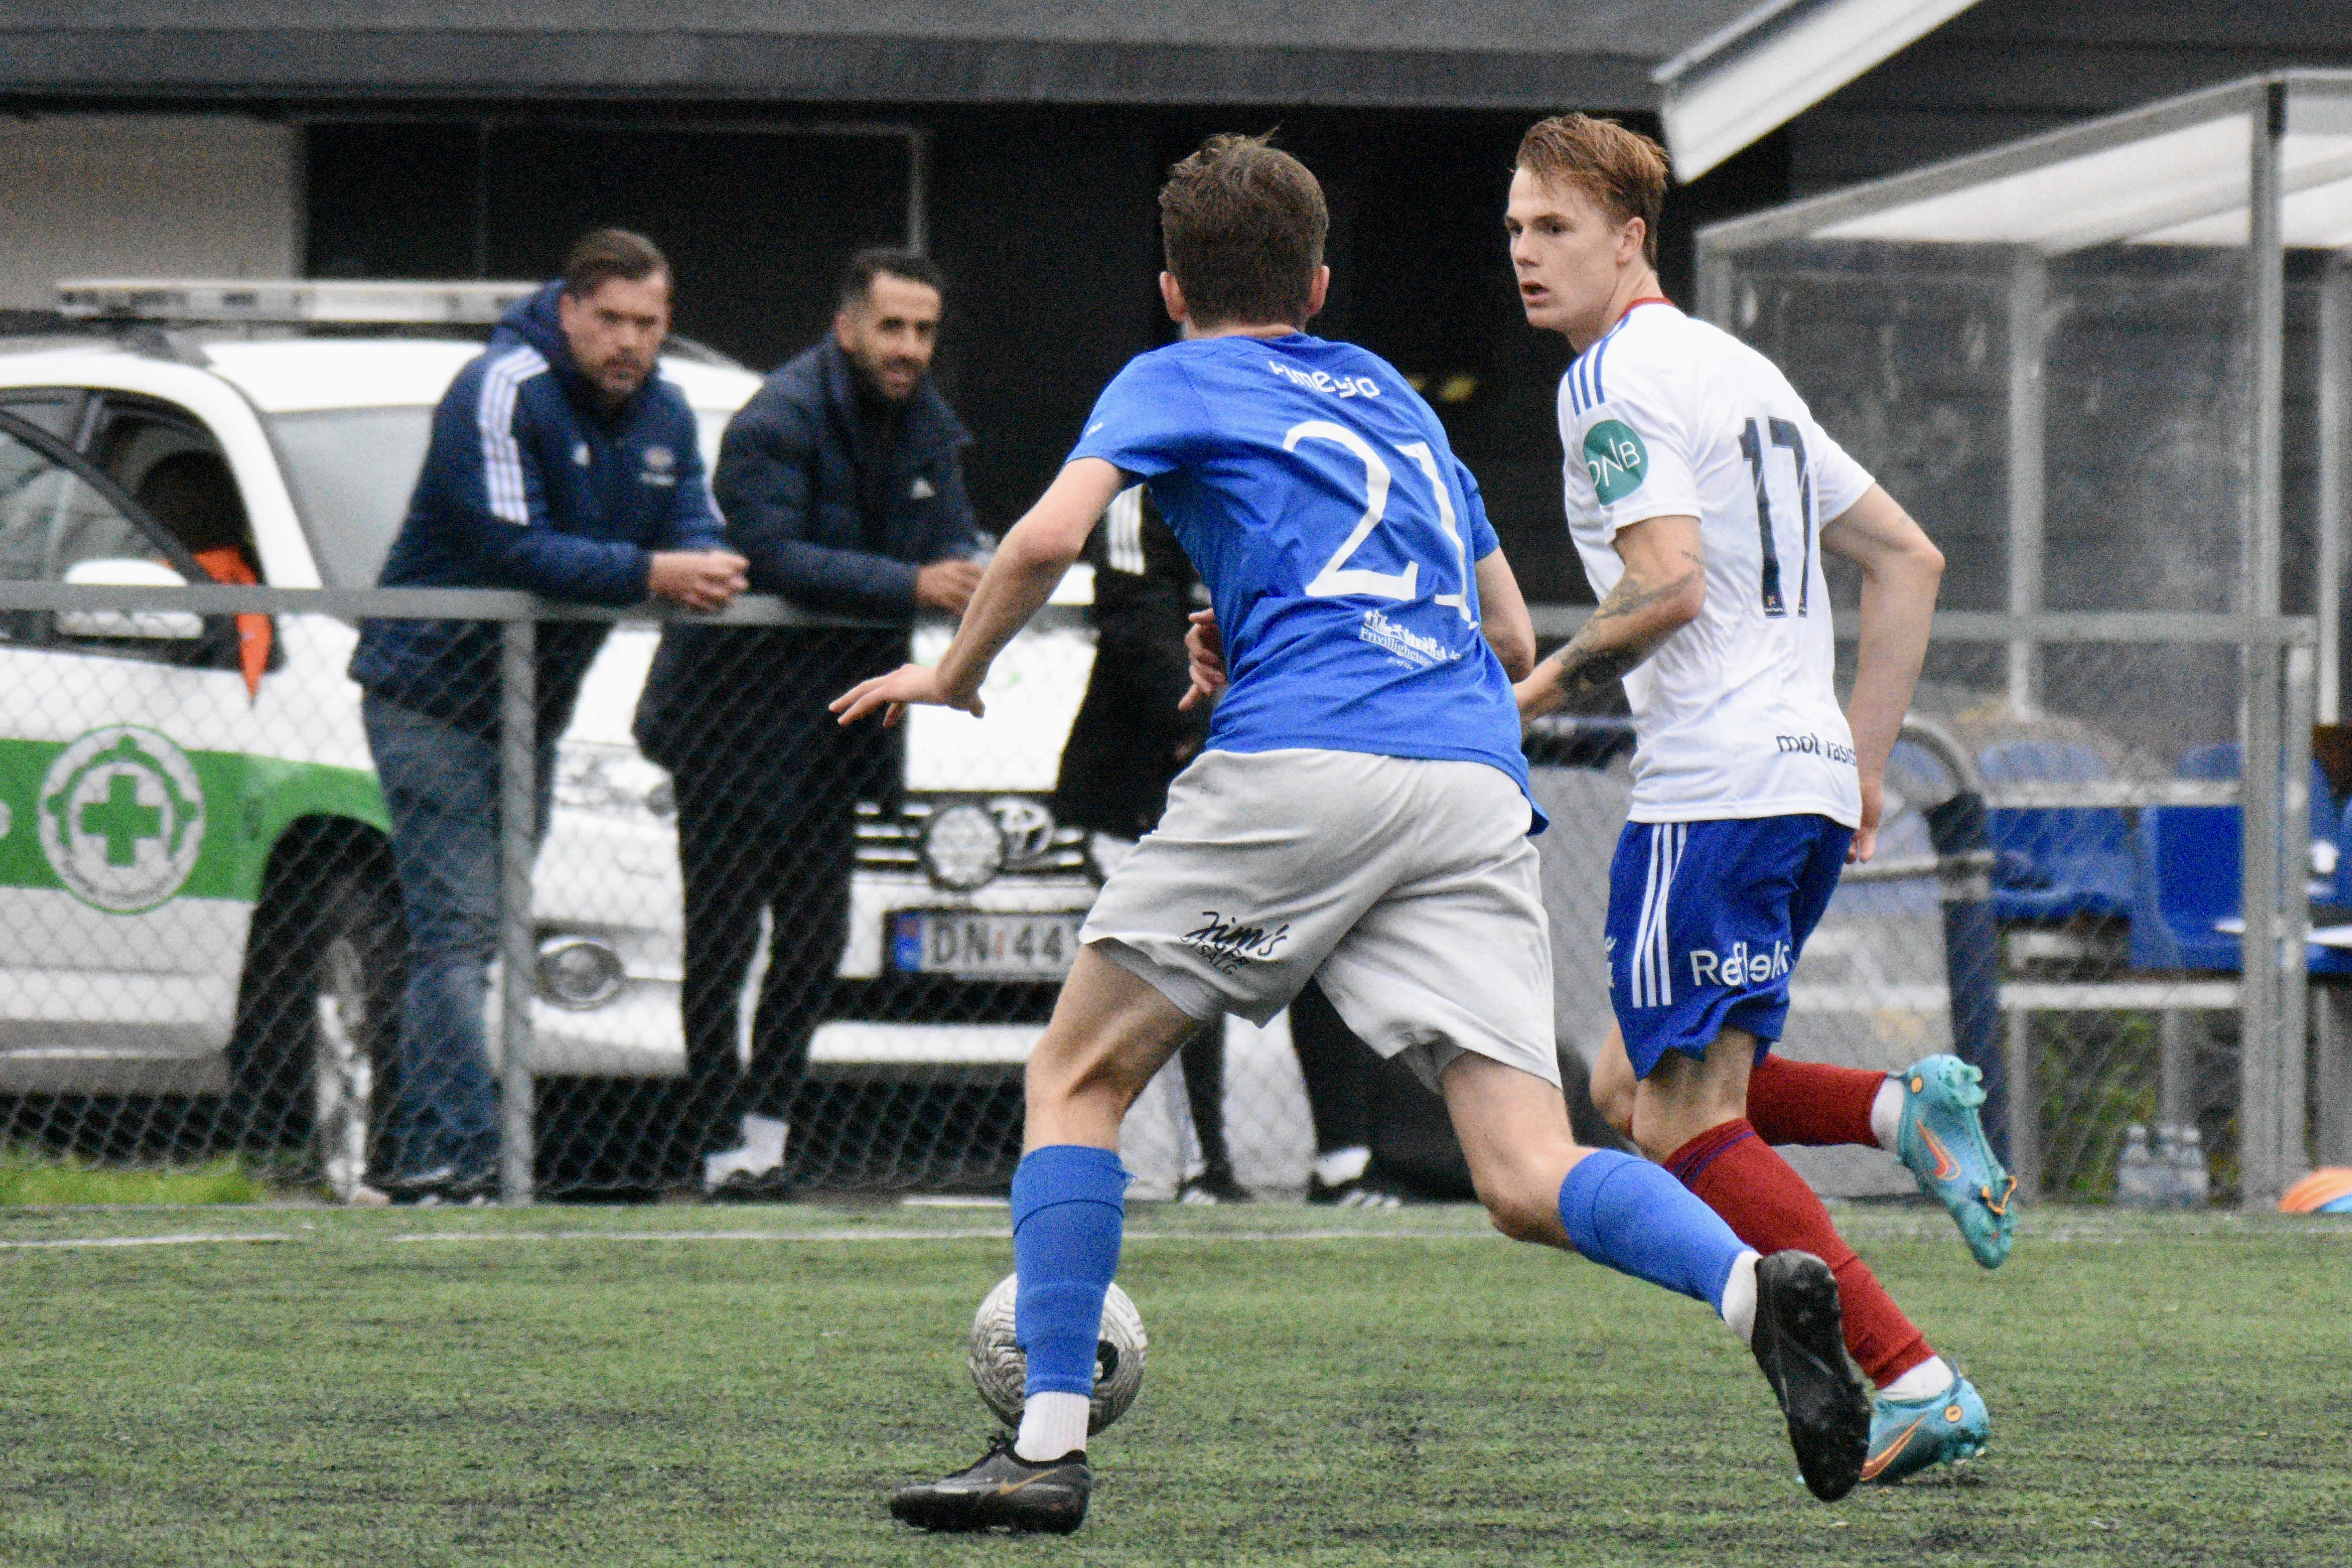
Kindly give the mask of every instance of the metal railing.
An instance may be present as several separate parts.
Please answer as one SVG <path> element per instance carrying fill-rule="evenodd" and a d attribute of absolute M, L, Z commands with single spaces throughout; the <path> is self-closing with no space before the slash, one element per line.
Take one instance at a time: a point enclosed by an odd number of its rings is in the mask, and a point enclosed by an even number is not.
<path fill-rule="evenodd" d="M 2248 745 L 2242 780 L 2116 779 L 2076 784 L 1989 784 L 1981 795 L 1992 810 L 2239 804 L 2243 809 L 2245 953 L 2272 953 L 2272 962 L 2248 961 L 2238 982 L 2180 975 L 2094 979 L 2007 977 L 1997 1004 L 2009 1026 L 2005 1059 L 1998 1064 L 2021 1103 L 2037 1103 L 2030 1019 L 2037 1013 L 2233 1008 L 2242 1037 L 2236 1093 L 2244 1201 L 2259 1205 L 2293 1180 L 2304 1160 L 2306 1007 L 2302 959 L 2308 932 L 2302 869 L 2309 857 L 2307 780 L 2316 626 L 2309 617 L 2182 615 L 1946 612 L 1936 618 L 1936 645 L 2235 646 L 2246 654 L 2245 733 L 2276 738 L 2273 746 Z M 500 1026 L 504 1122 L 500 1189 L 508 1203 L 533 1199 L 535 1071 L 531 994 L 539 958 L 532 920 L 536 628 L 541 622 L 691 620 L 711 626 L 877 627 L 884 623 L 815 616 L 774 600 L 745 599 L 721 614 L 556 605 L 522 593 L 445 589 L 345 590 L 205 586 L 169 589 L 0 583 L 0 611 L 165 613 L 471 620 L 500 623 Z M 1983 866 L 1940 853 L 1899 858 L 1848 876 L 1857 889 L 1913 879 L 1981 878 Z M 2023 1176 L 2039 1176 L 2036 1117 L 2014 1120 L 2011 1152 Z M 2321 1083 L 2346 1080 L 2344 1030 L 2321 1028 Z M 1587 612 L 1566 606 L 1537 606 L 1538 631 L 1550 639 L 1570 635 Z M 2320 1144 L 2340 1142 L 2347 1107 L 2323 1102 Z M 1050 628 L 1086 625 L 1087 611 L 1055 606 L 1040 618 Z M 2166 1057 L 2167 1100 L 2177 1098 L 2171 1079 L 2194 1069 Z M 1965 771 L 1966 747 L 1948 747 L 1956 771 Z"/>

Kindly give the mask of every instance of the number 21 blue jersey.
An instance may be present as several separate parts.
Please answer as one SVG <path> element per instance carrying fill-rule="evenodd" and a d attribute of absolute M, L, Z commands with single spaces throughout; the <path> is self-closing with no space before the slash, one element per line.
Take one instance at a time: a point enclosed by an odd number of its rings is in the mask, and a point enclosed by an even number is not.
<path fill-rule="evenodd" d="M 1481 634 L 1474 564 L 1498 546 L 1472 476 L 1453 456 L 1436 416 L 1385 361 L 1356 346 L 1296 333 L 1270 340 L 1234 336 L 1186 341 L 1136 357 L 1104 390 L 1070 458 L 1098 458 L 1143 480 L 1212 594 L 1232 682 L 1213 718 L 1206 746 L 1245 753 L 1298 747 L 1491 763 L 1528 789 L 1518 717 L 1508 679 Z"/>

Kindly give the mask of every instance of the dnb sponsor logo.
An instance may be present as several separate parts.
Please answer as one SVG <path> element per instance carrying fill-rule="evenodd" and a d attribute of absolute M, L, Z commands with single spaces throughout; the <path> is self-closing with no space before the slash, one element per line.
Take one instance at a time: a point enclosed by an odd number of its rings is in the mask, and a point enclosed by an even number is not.
<path fill-rule="evenodd" d="M 1262 926 L 1226 919 L 1218 910 L 1202 910 L 1202 923 L 1179 938 L 1185 945 L 1204 957 L 1220 973 L 1235 974 L 1244 962 L 1272 959 L 1290 931 L 1287 922 L 1269 931 Z"/>
<path fill-rule="evenodd" d="M 1612 504 L 1634 493 L 1646 479 L 1647 457 L 1645 445 L 1636 432 L 1620 420 L 1603 419 L 1588 430 L 1583 444 L 1583 454 L 1588 474 L 1598 500 L 1603 505 Z"/>
<path fill-rule="evenodd" d="M 159 732 L 136 726 L 115 725 L 90 731 L 64 749 L 47 769 L 37 795 L 39 837 L 45 858 L 61 883 L 83 901 L 110 912 L 131 913 L 155 907 L 178 893 L 195 867 L 202 847 L 205 820 L 204 794 L 192 761 L 176 744 Z"/>
<path fill-rule="evenodd" d="M 1789 942 L 1776 940 L 1769 951 L 1752 951 L 1746 942 L 1735 942 L 1727 952 L 1719 955 L 1711 950 L 1689 950 L 1693 986 L 1715 985 L 1732 989 L 1763 984 L 1789 973 L 1793 961 Z"/>
<path fill-rule="evenodd" d="M 1817 735 L 1780 735 L 1774 737 L 1779 753 L 1819 756 L 1835 763 L 1853 765 L 1855 759 L 1852 748 L 1843 743 L 1824 741 Z"/>

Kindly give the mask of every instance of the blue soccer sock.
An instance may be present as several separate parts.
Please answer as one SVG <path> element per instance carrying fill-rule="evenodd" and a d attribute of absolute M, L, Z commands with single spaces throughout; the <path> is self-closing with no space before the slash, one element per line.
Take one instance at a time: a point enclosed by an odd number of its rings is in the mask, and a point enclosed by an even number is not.
<path fill-rule="evenodd" d="M 1727 1291 L 1741 1257 L 1750 1251 L 1722 1219 L 1663 1168 L 1616 1151 L 1591 1151 L 1570 1170 L 1559 1194 L 1559 1210 L 1572 1247 L 1583 1257 L 1702 1301 L 1724 1315 Z"/>
<path fill-rule="evenodd" d="M 1018 1276 L 1015 1335 L 1026 1356 L 1026 1395 L 1058 1394 L 1091 1398 L 1103 1303 L 1117 1267 L 1123 1229 L 1123 1194 L 1129 1179 L 1115 1151 L 1065 1144 L 1038 1148 L 1025 1155 L 1015 1173 L 1012 1191 L 1015 1269 Z"/>

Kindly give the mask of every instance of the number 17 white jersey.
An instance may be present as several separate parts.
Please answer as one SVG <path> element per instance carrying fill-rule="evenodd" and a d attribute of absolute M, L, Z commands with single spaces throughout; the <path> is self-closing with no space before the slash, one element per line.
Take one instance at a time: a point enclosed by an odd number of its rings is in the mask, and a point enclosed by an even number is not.
<path fill-rule="evenodd" d="M 1835 694 L 1833 631 L 1819 543 L 1820 529 L 1864 497 L 1874 479 L 1822 430 L 1780 370 L 1747 344 L 1659 300 L 1638 304 L 1570 366 L 1558 395 L 1568 521 L 1592 589 L 1604 599 L 1624 573 L 1612 541 L 1619 530 L 1651 518 L 1684 515 L 1698 518 L 1706 571 L 1706 608 L 1624 679 L 1637 735 L 1631 820 L 1654 823 L 1821 813 L 1851 828 L 1859 823 L 1859 793 L 1850 731 Z"/>

